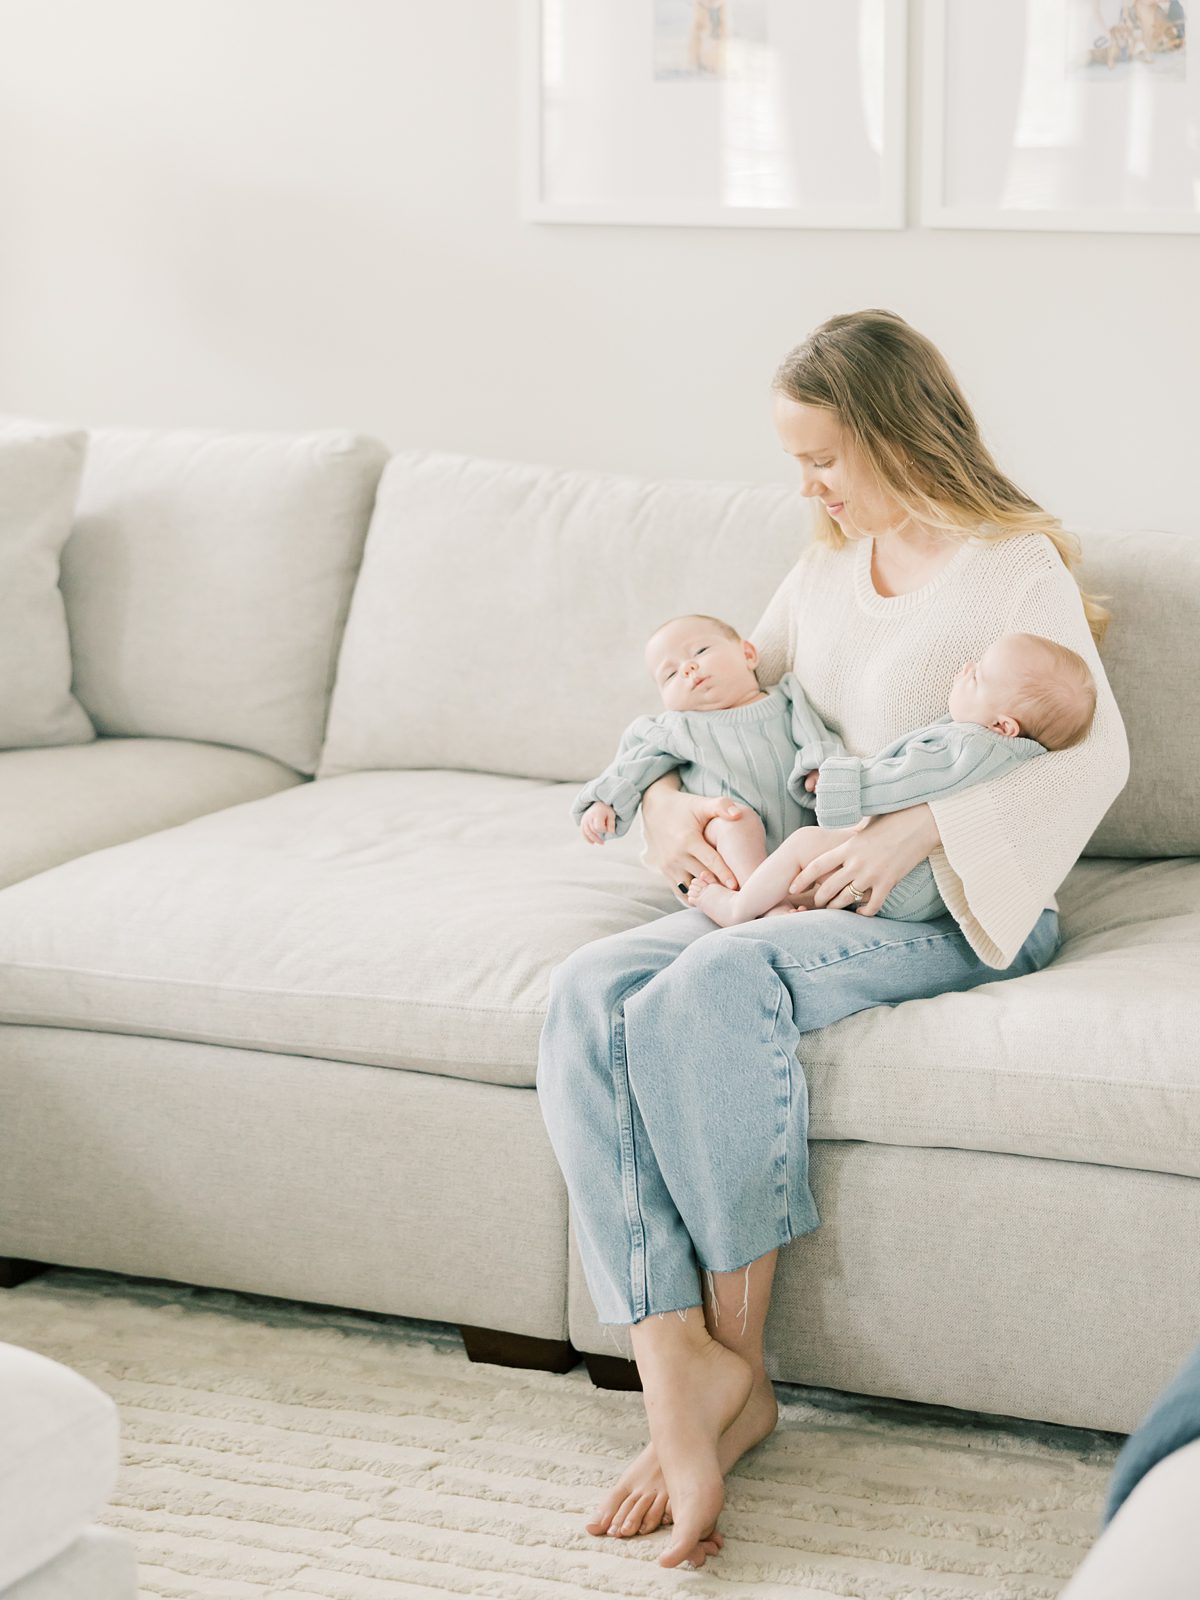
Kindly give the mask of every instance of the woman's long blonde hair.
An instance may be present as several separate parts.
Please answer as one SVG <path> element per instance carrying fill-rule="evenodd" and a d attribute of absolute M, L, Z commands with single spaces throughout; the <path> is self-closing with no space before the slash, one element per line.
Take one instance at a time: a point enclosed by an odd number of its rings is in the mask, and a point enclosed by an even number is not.
<path fill-rule="evenodd" d="M 942 354 L 895 312 L 871 309 L 829 318 L 783 359 L 772 381 L 772 389 L 801 404 L 832 410 L 873 474 L 876 487 L 894 499 L 913 520 L 957 538 L 1005 538 L 1040 532 L 1052 541 L 1070 571 L 1081 555 L 1079 539 L 1002 474 L 980 436 L 976 421 Z M 1110 596 L 1092 595 L 1081 590 L 1084 609 L 1094 640 L 1101 640 L 1112 615 L 1101 602 Z M 816 538 L 836 548 L 847 540 L 822 504 L 814 506 Z"/>

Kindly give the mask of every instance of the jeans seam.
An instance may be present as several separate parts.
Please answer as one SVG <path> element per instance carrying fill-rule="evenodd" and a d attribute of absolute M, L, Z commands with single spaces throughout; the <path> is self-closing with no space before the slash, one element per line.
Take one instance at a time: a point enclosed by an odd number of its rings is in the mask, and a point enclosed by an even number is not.
<path fill-rule="evenodd" d="M 646 979 L 629 985 L 617 998 L 610 1014 L 610 1063 L 617 1106 L 618 1130 L 622 1164 L 622 1189 L 625 1202 L 626 1221 L 630 1231 L 630 1307 L 633 1321 L 637 1322 L 648 1314 L 647 1256 L 645 1224 L 641 1213 L 636 1154 L 632 1122 L 632 1096 L 629 1081 L 624 1007 L 627 999 L 644 987 Z M 634 1256 L 641 1253 L 640 1297 L 633 1267 Z"/>
<path fill-rule="evenodd" d="M 897 949 L 907 949 L 918 945 L 929 944 L 955 938 L 961 931 L 956 927 L 954 931 L 941 934 L 929 935 L 908 939 L 896 939 L 869 945 L 839 955 L 827 961 L 810 963 L 784 960 L 775 963 L 777 970 L 812 972 L 824 971 L 834 966 L 863 957 Z"/>
<path fill-rule="evenodd" d="M 792 1073 L 795 1062 L 794 1051 L 790 1060 L 787 1053 L 777 1041 L 779 1018 L 784 998 L 787 993 L 786 986 L 780 981 L 776 998 L 775 1011 L 771 1027 L 771 1041 L 777 1053 L 783 1060 L 784 1071 L 785 1097 L 782 1136 L 783 1159 L 785 1232 L 791 1236 L 790 1190 L 791 1178 L 789 1158 L 789 1132 L 791 1125 L 794 1089 Z"/>

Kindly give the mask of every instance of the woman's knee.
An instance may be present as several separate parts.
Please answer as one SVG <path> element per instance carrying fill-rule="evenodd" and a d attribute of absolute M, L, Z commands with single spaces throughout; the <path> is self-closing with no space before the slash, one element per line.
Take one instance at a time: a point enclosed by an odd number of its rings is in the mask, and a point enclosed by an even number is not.
<path fill-rule="evenodd" d="M 577 1000 L 581 998 L 609 1009 L 633 984 L 643 981 L 648 972 L 656 971 L 656 961 L 637 936 L 640 930 L 635 929 L 623 934 L 604 937 L 579 946 L 551 970 L 549 977 L 549 993 L 552 1001 L 567 997 Z"/>

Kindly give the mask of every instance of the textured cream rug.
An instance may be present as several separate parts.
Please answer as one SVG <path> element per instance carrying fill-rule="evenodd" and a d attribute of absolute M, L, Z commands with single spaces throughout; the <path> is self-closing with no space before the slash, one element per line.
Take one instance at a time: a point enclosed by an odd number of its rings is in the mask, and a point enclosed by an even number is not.
<path fill-rule="evenodd" d="M 589 1536 L 583 1526 L 605 1489 L 646 1438 L 642 1395 L 594 1389 L 583 1366 L 560 1376 L 470 1363 L 450 1326 L 85 1271 L 58 1269 L 0 1295 L 0 1338 L 68 1363 L 115 1397 L 122 1422 L 122 1468 L 116 1492 L 100 1521 L 128 1533 L 138 1552 L 142 1600 L 281 1596 L 339 1600 L 444 1600 L 451 1595 L 495 1596 L 502 1600 L 568 1600 L 586 1595 L 659 1596 L 669 1592 L 711 1596 L 936 1600 L 1056 1597 L 1096 1537 L 1108 1477 L 1123 1435 L 1065 1429 L 780 1384 L 781 1426 L 730 1473 L 722 1521 L 725 1549 L 697 1572 L 656 1565 L 670 1530 L 623 1541 Z"/>

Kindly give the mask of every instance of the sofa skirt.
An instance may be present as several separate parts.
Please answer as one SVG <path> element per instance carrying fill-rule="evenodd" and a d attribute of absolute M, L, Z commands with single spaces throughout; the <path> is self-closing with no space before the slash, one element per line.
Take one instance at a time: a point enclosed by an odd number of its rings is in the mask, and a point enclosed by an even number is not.
<path fill-rule="evenodd" d="M 764 1342 L 767 1372 L 775 1380 L 1101 1430 L 1130 1433 L 1193 1346 L 1200 1323 L 1200 1276 L 1193 1270 L 1200 1231 L 1200 1180 L 1154 1172 L 951 1148 L 894 1146 L 852 1141 L 812 1141 L 809 1178 L 822 1226 L 780 1249 Z M 627 1328 L 599 1326 L 584 1277 L 572 1225 L 570 1232 L 570 1337 L 580 1351 L 632 1357 Z"/>
<path fill-rule="evenodd" d="M 0 1255 L 572 1341 L 579 1351 L 633 1356 L 626 1328 L 600 1328 L 577 1255 L 564 1187 L 533 1090 L 400 1069 L 114 1033 L 12 1025 L 0 1026 Z M 822 1226 L 781 1250 L 766 1333 L 767 1370 L 775 1380 L 1130 1433 L 1194 1346 L 1200 1321 L 1200 1280 L 1192 1269 L 1200 1232 L 1200 1179 L 1136 1169 L 941 1147 L 814 1139 L 809 1172 Z"/>
<path fill-rule="evenodd" d="M 0 1255 L 498 1330 L 540 1338 L 566 1339 L 567 1196 L 533 1091 L 417 1072 L 127 1034 L 8 1025 L 0 1027 Z"/>

